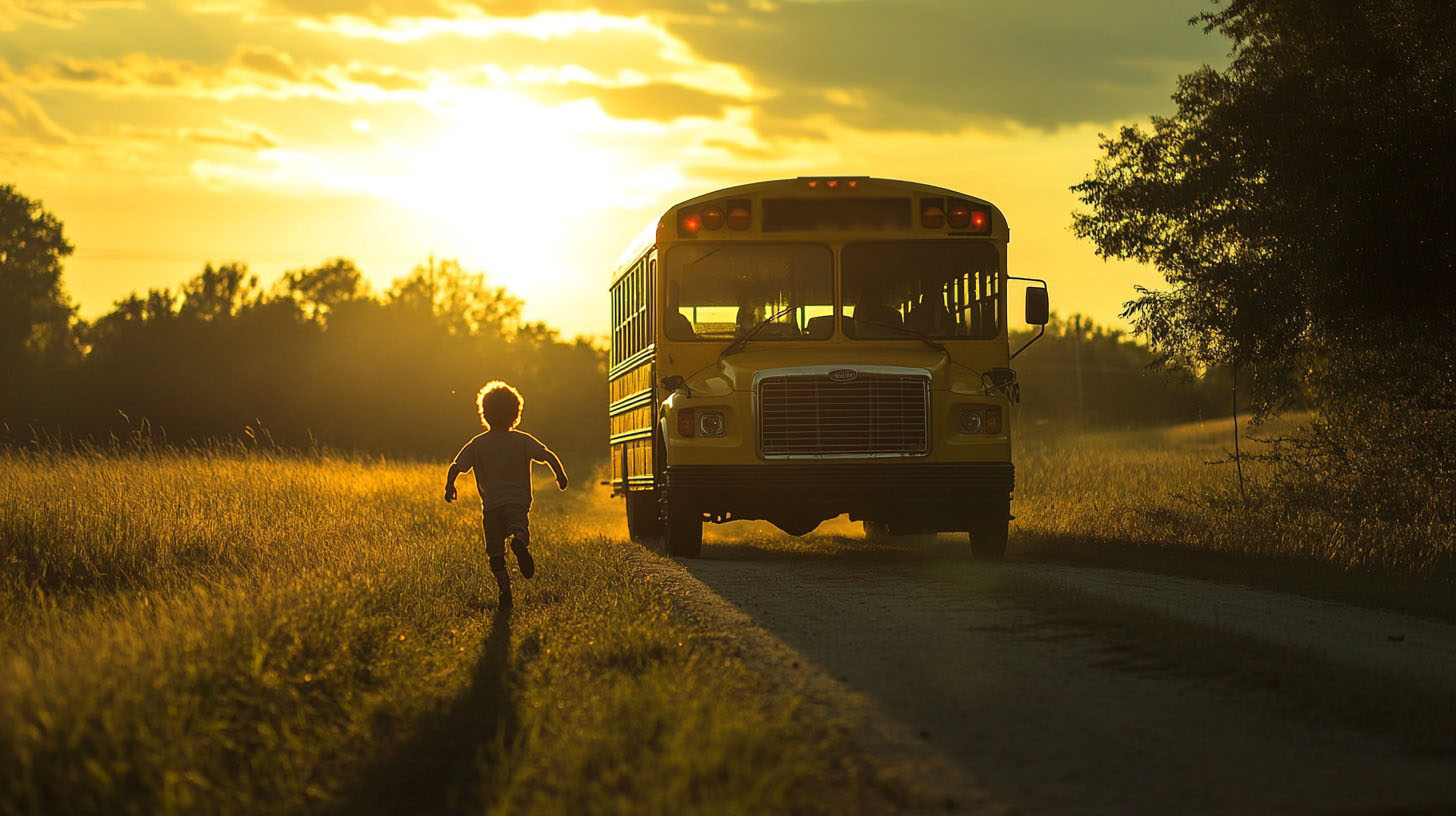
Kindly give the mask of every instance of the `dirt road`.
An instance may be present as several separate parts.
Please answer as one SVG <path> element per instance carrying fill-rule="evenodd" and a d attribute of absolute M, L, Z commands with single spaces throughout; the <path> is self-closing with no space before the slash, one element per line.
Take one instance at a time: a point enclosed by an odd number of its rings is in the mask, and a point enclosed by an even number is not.
<path fill-rule="evenodd" d="M 957 801 L 959 811 L 998 805 L 1017 813 L 1456 813 L 1456 760 L 1448 754 L 1418 750 L 1403 736 L 1342 720 L 1313 689 L 1331 671 L 1351 671 L 1393 696 L 1416 686 L 1456 703 L 1456 627 L 1233 586 L 1115 571 L 1026 563 L 975 565 L 959 554 L 961 543 L 947 536 L 937 541 L 872 546 L 853 536 L 817 536 L 803 542 L 727 527 L 705 547 L 703 559 L 682 562 L 698 592 L 715 595 L 745 614 L 779 643 L 852 693 L 865 695 L 880 713 L 959 773 L 975 790 Z M 1279 665 L 1272 681 L 1250 682 L 1242 666 Z M 1279 684 L 1286 675 L 1311 681 Z M 1205 644 L 1214 661 L 1197 658 Z"/>

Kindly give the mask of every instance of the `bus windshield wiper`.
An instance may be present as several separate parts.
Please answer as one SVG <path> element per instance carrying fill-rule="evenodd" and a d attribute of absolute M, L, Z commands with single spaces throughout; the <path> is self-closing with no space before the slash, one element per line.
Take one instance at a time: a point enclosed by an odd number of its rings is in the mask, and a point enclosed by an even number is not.
<path fill-rule="evenodd" d="M 945 346 L 919 331 L 905 326 L 851 317 L 850 319 L 854 322 L 877 326 L 910 335 L 936 350 L 949 357 L 950 353 Z"/>
<path fill-rule="evenodd" d="M 739 349 L 755 336 L 757 332 L 770 323 L 790 313 L 795 309 L 800 307 L 796 304 L 791 304 L 785 308 L 762 320 L 742 336 L 736 339 L 721 351 L 719 355 L 720 360 Z"/>
<path fill-rule="evenodd" d="M 907 334 L 912 336 L 941 353 L 948 362 L 974 374 L 981 380 L 983 389 L 989 391 L 985 383 L 985 375 L 981 372 L 956 360 L 946 347 L 923 333 L 905 326 L 886 323 L 878 321 L 851 318 L 850 319 L 860 323 L 878 326 Z"/>

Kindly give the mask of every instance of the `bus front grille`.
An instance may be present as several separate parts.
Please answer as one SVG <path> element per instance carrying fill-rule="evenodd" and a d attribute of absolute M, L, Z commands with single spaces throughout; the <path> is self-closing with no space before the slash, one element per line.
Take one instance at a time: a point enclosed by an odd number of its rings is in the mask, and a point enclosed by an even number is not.
<path fill-rule="evenodd" d="M 769 458 L 860 457 L 920 456 L 928 453 L 929 425 L 929 380 L 927 376 L 870 373 L 860 372 L 856 378 L 847 382 L 834 381 L 828 374 L 796 374 L 764 377 L 760 380 L 758 394 L 760 454 Z"/>

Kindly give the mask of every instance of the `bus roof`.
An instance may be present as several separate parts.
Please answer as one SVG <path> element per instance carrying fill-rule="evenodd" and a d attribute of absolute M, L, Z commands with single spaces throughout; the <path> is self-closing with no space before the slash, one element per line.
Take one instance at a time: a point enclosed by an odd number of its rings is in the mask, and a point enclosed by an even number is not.
<path fill-rule="evenodd" d="M 986 208 L 994 214 L 995 233 L 1005 238 L 1007 232 L 1004 217 L 994 205 L 983 199 L 938 186 L 910 181 L 859 176 L 817 176 L 759 181 L 711 191 L 676 203 L 646 225 L 631 241 L 612 267 L 612 280 L 616 279 L 655 244 L 659 225 L 665 221 L 675 222 L 674 213 L 680 209 L 721 199 L 738 197 L 813 198 L 829 198 L 849 196 L 870 196 L 892 192 L 902 195 L 914 195 L 960 199 L 973 205 Z"/>

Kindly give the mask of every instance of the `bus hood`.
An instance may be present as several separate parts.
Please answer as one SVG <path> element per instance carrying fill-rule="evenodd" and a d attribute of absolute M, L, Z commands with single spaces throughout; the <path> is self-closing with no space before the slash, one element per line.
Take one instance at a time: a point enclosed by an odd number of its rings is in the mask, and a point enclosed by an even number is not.
<path fill-rule="evenodd" d="M 952 364 L 946 355 L 927 346 L 890 348 L 855 348 L 842 345 L 830 348 L 749 348 L 733 353 L 686 381 L 695 396 L 726 396 L 733 391 L 747 392 L 753 389 L 755 377 L 762 372 L 787 373 L 797 369 L 817 371 L 844 369 L 856 370 L 868 367 L 895 367 L 917 369 L 930 372 L 932 389 L 955 391 L 959 393 L 982 393 L 984 386 L 977 372 L 994 365 L 993 350 L 988 348 L 984 360 L 958 359 L 959 364 Z"/>

